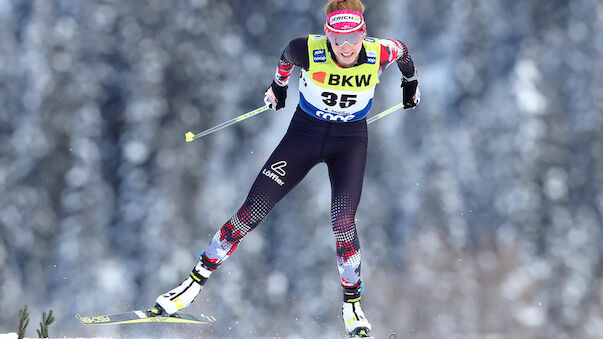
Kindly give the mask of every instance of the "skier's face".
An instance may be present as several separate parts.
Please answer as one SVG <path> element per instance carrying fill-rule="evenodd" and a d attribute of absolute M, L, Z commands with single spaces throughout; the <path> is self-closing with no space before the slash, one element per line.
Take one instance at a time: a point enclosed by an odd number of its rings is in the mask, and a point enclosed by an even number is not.
<path fill-rule="evenodd" d="M 347 42 L 340 45 L 334 44 L 336 43 L 331 43 L 332 48 L 335 55 L 336 61 L 337 59 L 338 64 L 345 68 L 352 67 L 355 63 L 359 55 L 360 51 L 362 47 L 362 40 L 352 45 Z"/>

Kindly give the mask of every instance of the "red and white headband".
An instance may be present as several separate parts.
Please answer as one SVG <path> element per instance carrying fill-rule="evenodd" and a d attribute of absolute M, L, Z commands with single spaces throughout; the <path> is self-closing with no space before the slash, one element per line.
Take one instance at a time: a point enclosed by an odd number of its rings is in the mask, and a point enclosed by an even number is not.
<path fill-rule="evenodd" d="M 363 28 L 365 28 L 365 24 L 362 13 L 358 11 L 350 10 L 338 10 L 340 11 L 335 11 L 328 14 L 325 25 L 325 29 L 335 33 L 339 33 L 342 34 L 354 32 Z"/>

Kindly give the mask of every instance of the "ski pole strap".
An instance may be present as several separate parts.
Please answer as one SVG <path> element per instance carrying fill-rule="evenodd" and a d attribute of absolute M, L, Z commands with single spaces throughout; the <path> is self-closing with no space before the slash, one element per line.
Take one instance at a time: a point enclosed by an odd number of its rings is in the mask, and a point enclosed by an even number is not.
<path fill-rule="evenodd" d="M 263 106 L 256 109 L 238 116 L 232 119 L 227 121 L 208 129 L 197 134 L 193 134 L 192 132 L 186 132 L 185 137 L 186 142 L 191 142 L 197 139 L 222 129 L 239 122 L 265 111 L 270 108 L 267 106 Z"/>
<path fill-rule="evenodd" d="M 399 109 L 403 107 L 404 107 L 404 103 L 400 103 L 382 112 L 375 115 L 368 119 L 367 120 L 367 124 L 371 124 L 373 122 L 382 118 Z"/>

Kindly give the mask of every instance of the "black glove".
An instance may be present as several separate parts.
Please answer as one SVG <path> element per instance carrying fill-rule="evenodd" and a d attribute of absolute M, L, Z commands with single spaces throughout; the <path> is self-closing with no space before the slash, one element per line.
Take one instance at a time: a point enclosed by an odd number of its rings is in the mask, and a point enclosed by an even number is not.
<path fill-rule="evenodd" d="M 285 107 L 285 103 L 287 95 L 288 86 L 280 86 L 273 80 L 271 85 L 268 88 L 265 94 L 265 98 L 264 100 L 268 106 L 272 109 L 277 110 L 281 108 Z M 276 107 L 273 105 L 276 104 Z"/>
<path fill-rule="evenodd" d="M 402 77 L 402 82 L 401 86 L 403 90 L 403 97 L 404 109 L 410 109 L 415 107 L 419 104 L 420 100 L 420 92 L 418 88 L 418 83 L 416 71 L 415 70 L 415 74 L 410 78 Z"/>

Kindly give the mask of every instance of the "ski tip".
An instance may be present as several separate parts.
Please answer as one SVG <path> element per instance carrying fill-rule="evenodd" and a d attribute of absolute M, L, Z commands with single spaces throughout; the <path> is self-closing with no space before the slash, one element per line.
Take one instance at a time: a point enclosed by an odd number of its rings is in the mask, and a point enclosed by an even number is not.
<path fill-rule="evenodd" d="M 90 318 L 86 317 L 82 317 L 79 313 L 76 313 L 75 316 L 82 324 L 87 325 L 91 324 L 91 322 Z"/>
<path fill-rule="evenodd" d="M 111 320 L 105 315 L 101 316 L 89 317 L 84 317 L 79 314 L 80 313 L 76 313 L 76 317 L 82 324 L 87 325 L 88 325 L 105 322 Z"/>

